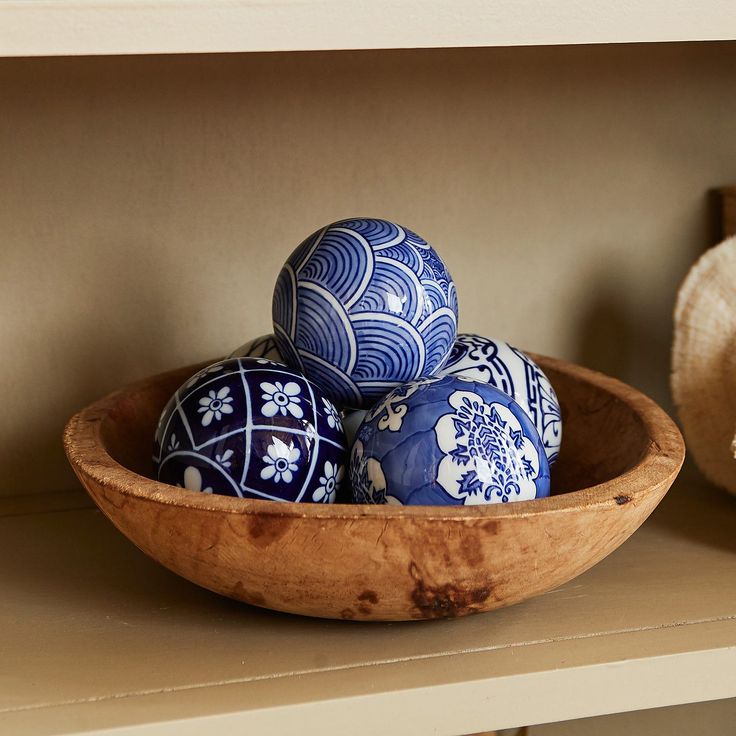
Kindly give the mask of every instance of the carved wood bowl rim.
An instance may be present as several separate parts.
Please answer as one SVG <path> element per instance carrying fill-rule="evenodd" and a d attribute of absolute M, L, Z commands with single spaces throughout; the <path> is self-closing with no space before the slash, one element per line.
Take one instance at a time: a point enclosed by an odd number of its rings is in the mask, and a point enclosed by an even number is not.
<path fill-rule="evenodd" d="M 641 422 L 649 440 L 638 461 L 618 476 L 585 488 L 529 501 L 471 506 L 415 506 L 288 503 L 199 493 L 162 483 L 126 468 L 109 453 L 104 436 L 104 426 L 123 401 L 131 401 L 155 383 L 180 375 L 182 382 L 197 370 L 213 361 L 159 374 L 125 386 L 94 402 L 73 416 L 66 425 L 63 440 L 67 457 L 80 479 L 88 478 L 103 488 L 109 488 L 125 496 L 135 497 L 166 505 L 222 514 L 356 521 L 365 518 L 452 521 L 530 517 L 635 502 L 664 482 L 669 486 L 679 472 L 685 457 L 684 441 L 674 421 L 650 398 L 627 384 L 598 372 L 566 361 L 532 354 L 542 368 L 565 374 L 573 380 L 592 384 L 628 406 Z"/>

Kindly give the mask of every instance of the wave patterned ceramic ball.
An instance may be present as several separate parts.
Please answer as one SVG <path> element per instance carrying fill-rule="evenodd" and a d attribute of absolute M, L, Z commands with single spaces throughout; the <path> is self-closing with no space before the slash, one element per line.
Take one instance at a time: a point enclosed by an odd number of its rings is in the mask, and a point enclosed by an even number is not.
<path fill-rule="evenodd" d="M 456 337 L 458 312 L 456 290 L 450 274 L 435 250 L 416 234 L 394 223 L 376 219 L 354 219 L 337 222 L 310 235 L 291 255 L 279 274 L 273 297 L 274 332 L 279 349 L 288 364 L 298 369 L 323 388 L 335 403 L 354 408 L 367 407 L 396 386 L 424 375 L 432 375 L 445 363 Z"/>
<path fill-rule="evenodd" d="M 459 334 L 449 358 L 439 375 L 464 376 L 496 387 L 513 397 L 531 418 L 541 437 L 549 463 L 553 465 L 559 454 L 562 438 L 562 422 L 560 404 L 551 383 L 540 367 L 525 353 L 500 340 L 494 340 L 473 334 Z"/>
<path fill-rule="evenodd" d="M 231 358 L 213 364 L 198 373 L 176 391 L 162 412 L 154 443 L 154 460 L 159 481 L 201 492 L 271 500 L 333 503 L 345 475 L 346 441 L 338 411 L 320 390 L 292 369 L 265 359 Z"/>
<path fill-rule="evenodd" d="M 279 351 L 273 334 L 268 334 L 253 339 L 245 343 L 232 352 L 228 357 L 247 357 L 264 358 L 279 363 L 284 364 L 285 362 Z"/>
<path fill-rule="evenodd" d="M 411 382 L 392 391 L 368 413 L 358 432 L 351 454 L 350 475 L 354 500 L 358 503 L 418 505 L 474 505 L 529 500 L 549 495 L 549 467 L 539 435 L 527 414 L 509 395 L 488 384 L 458 377 L 449 376 Z"/>

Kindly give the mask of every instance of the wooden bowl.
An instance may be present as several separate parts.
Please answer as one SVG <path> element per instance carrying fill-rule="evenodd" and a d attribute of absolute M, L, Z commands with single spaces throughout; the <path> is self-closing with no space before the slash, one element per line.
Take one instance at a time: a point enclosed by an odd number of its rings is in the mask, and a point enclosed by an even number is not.
<path fill-rule="evenodd" d="M 650 399 L 619 381 L 572 364 L 535 356 L 553 383 L 561 402 L 565 424 L 561 455 L 553 470 L 553 496 L 533 501 L 470 507 L 415 507 L 294 504 L 195 493 L 150 479 L 153 432 L 163 406 L 178 386 L 196 371 L 196 366 L 162 374 L 124 388 L 92 404 L 69 420 L 63 436 L 69 462 L 96 503 L 116 527 L 148 555 L 183 577 L 215 592 L 262 607 L 319 617 L 382 621 L 457 617 L 510 605 L 561 585 L 595 564 L 626 540 L 649 515 L 674 481 L 684 459 L 684 441 L 672 420 Z"/>

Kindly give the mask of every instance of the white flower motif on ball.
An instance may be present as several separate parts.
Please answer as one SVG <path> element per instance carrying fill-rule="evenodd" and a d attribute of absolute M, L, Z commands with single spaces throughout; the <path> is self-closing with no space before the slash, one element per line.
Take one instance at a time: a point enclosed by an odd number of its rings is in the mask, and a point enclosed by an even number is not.
<path fill-rule="evenodd" d="M 196 374 L 186 383 L 185 388 L 189 388 L 202 379 L 208 375 L 223 370 L 223 366 L 219 363 L 208 367 L 204 369 Z"/>
<path fill-rule="evenodd" d="M 456 412 L 443 415 L 435 426 L 438 445 L 445 455 L 439 464 L 437 482 L 452 496 L 462 500 L 465 505 L 532 499 L 536 497 L 535 480 L 540 472 L 540 457 L 534 445 L 526 436 L 519 421 L 509 408 L 499 403 L 487 404 L 478 394 L 468 391 L 455 391 L 448 400 Z"/>
<path fill-rule="evenodd" d="M 386 479 L 380 462 L 376 458 L 365 456 L 363 442 L 357 439 L 353 447 L 350 469 L 351 482 L 354 498 L 360 504 L 381 504 L 402 505 L 400 500 L 387 493 Z"/>
<path fill-rule="evenodd" d="M 323 475 L 319 479 L 320 485 L 314 492 L 312 497 L 314 502 L 333 503 L 337 492 L 340 486 L 344 473 L 344 468 L 326 460 L 324 467 Z"/>
<path fill-rule="evenodd" d="M 273 443 L 267 447 L 267 454 L 261 458 L 265 464 L 260 474 L 261 479 L 268 480 L 272 478 L 276 484 L 283 480 L 286 483 L 290 483 L 293 479 L 293 473 L 298 470 L 298 461 L 300 457 L 300 450 L 294 446 L 293 442 L 288 445 L 277 437 L 272 437 Z"/>
<path fill-rule="evenodd" d="M 423 385 L 433 382 L 433 378 L 420 379 L 395 389 L 386 397 L 374 406 L 367 415 L 365 421 L 369 422 L 382 414 L 377 424 L 379 431 L 399 432 L 402 426 L 404 418 L 408 410 L 408 406 L 403 402 L 419 390 Z"/>
<path fill-rule="evenodd" d="M 200 398 L 198 412 L 203 413 L 202 424 L 205 427 L 209 426 L 214 419 L 221 420 L 223 414 L 233 414 L 233 408 L 231 405 L 233 398 L 229 396 L 230 388 L 226 386 L 220 389 L 217 393 L 213 390 L 210 390 L 207 397 Z"/>
<path fill-rule="evenodd" d="M 338 428 L 342 426 L 340 417 L 336 409 L 332 403 L 323 397 L 322 399 L 324 414 L 328 424 L 332 428 Z"/>
<path fill-rule="evenodd" d="M 203 481 L 201 473 L 197 467 L 189 466 L 185 469 L 184 476 L 184 488 L 189 490 L 211 494 L 213 493 L 213 487 L 202 488 Z"/>
<path fill-rule="evenodd" d="M 261 382 L 260 387 L 263 392 L 262 399 L 266 401 L 261 410 L 263 415 L 267 417 L 272 417 L 279 413 L 286 417 L 287 412 L 295 418 L 299 419 L 303 417 L 303 409 L 298 405 L 302 402 L 299 397 L 300 391 L 300 386 L 291 380 L 284 385 L 280 382 Z"/>
<path fill-rule="evenodd" d="M 227 468 L 231 467 L 231 459 L 234 453 L 232 449 L 227 449 L 221 455 L 216 453 L 216 461 L 222 466 Z"/>

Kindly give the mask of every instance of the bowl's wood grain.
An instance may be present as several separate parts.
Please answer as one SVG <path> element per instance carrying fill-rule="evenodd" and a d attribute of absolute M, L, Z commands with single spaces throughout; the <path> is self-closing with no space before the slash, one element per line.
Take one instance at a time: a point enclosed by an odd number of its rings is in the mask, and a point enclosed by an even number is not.
<path fill-rule="evenodd" d="M 565 425 L 562 453 L 553 473 L 553 497 L 503 505 L 463 507 L 413 507 L 292 504 L 199 494 L 151 480 L 151 448 L 154 429 L 164 403 L 196 367 L 185 368 L 135 383 L 96 402 L 69 420 L 64 436 L 65 450 L 74 470 L 99 507 L 123 533 L 143 551 L 178 574 L 208 589 L 258 606 L 314 616 L 364 620 L 405 620 L 460 616 L 509 605 L 559 586 L 601 560 L 632 534 L 657 505 L 677 475 L 684 458 L 684 443 L 674 423 L 654 402 L 625 384 L 581 367 L 538 356 L 561 400 Z"/>

